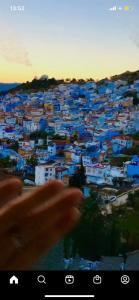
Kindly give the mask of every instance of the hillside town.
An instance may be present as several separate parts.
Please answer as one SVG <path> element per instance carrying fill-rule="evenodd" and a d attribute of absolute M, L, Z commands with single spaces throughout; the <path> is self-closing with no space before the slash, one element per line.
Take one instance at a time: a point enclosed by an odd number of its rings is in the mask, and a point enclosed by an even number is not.
<path fill-rule="evenodd" d="M 66 82 L 51 87 L 45 91 L 40 91 L 28 93 L 15 92 L 15 93 L 10 92 L 0 96 L 0 164 L 15 174 L 20 175 L 24 181 L 25 186 L 39 186 L 52 179 L 59 179 L 64 181 L 65 185 L 69 185 L 70 178 L 77 172 L 82 163 L 85 170 L 86 182 L 83 187 L 84 195 L 88 197 L 92 189 L 96 189 L 101 192 L 101 197 L 102 201 L 107 203 L 116 201 L 118 195 L 135 187 L 139 187 L 139 151 L 137 151 L 139 142 L 132 136 L 139 133 L 139 105 L 134 102 L 134 93 L 139 99 L 139 80 L 135 80 L 131 85 L 125 80 L 104 80 L 101 84 L 92 80 L 84 82 Z M 129 149 L 136 149 L 133 153 L 129 154 Z"/>

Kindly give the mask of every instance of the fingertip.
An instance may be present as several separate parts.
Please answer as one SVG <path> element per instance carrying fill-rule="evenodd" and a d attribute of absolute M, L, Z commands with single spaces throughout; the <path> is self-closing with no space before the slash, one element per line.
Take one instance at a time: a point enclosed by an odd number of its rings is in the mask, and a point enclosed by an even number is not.
<path fill-rule="evenodd" d="M 45 183 L 45 184 L 38 188 L 41 190 L 50 189 L 50 188 L 53 189 L 60 189 L 64 188 L 64 185 L 62 181 L 58 180 L 49 180 L 49 181 Z"/>
<path fill-rule="evenodd" d="M 19 196 L 22 190 L 23 186 L 23 185 L 22 181 L 18 178 L 14 177 L 16 178 L 13 178 L 9 179 L 9 183 L 10 187 L 12 190 L 16 190 L 16 193 L 18 191 Z"/>
<path fill-rule="evenodd" d="M 76 226 L 76 225 L 79 221 L 81 216 L 81 213 L 78 208 L 74 207 L 73 208 L 72 207 L 60 222 L 59 221 L 59 226 L 57 227 L 61 228 L 61 230 L 66 232 L 69 231 Z"/>
<path fill-rule="evenodd" d="M 12 187 L 15 186 L 13 187 L 17 186 L 21 186 L 22 188 L 23 184 L 22 182 L 19 178 L 15 177 L 12 177 L 8 179 L 3 181 L 2 183 L 3 185 L 7 185 Z"/>
<path fill-rule="evenodd" d="M 53 186 L 59 186 L 64 187 L 64 183 L 60 180 L 59 180 L 53 179 L 55 180 L 50 180 L 46 183 L 47 187 L 49 185 L 53 185 L 51 186 L 55 185 Z"/>
<path fill-rule="evenodd" d="M 73 207 L 69 213 L 68 221 L 72 224 L 73 224 L 79 221 L 80 217 L 81 217 L 81 213 L 79 209 L 75 207 Z"/>
<path fill-rule="evenodd" d="M 68 190 L 68 198 L 69 198 L 72 203 L 73 201 L 73 205 L 78 205 L 82 202 L 83 198 L 84 197 L 82 192 L 80 192 L 82 191 L 76 188 L 71 188 L 69 189 Z"/>
<path fill-rule="evenodd" d="M 69 188 L 70 191 L 73 191 L 71 192 L 77 195 L 79 195 L 77 196 L 83 198 L 84 196 L 82 191 L 78 188 Z"/>

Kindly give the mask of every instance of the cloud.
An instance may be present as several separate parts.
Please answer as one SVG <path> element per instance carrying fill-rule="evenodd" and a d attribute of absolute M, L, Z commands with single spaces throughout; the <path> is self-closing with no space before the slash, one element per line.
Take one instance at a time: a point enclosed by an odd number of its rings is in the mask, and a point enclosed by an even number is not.
<path fill-rule="evenodd" d="M 29 56 L 29 54 L 27 50 L 25 48 L 20 38 L 13 30 L 6 30 L 6 31 L 0 38 L 0 54 L 6 61 L 18 64 L 21 64 L 29 67 L 32 66 Z"/>

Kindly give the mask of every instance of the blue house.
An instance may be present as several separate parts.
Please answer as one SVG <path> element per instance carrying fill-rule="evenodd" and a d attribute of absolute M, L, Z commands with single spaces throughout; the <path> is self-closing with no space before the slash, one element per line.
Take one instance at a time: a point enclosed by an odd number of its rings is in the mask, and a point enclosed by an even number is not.
<path fill-rule="evenodd" d="M 25 168 L 26 164 L 26 160 L 24 158 L 20 158 L 17 162 L 16 169 L 19 170 L 23 170 Z"/>
<path fill-rule="evenodd" d="M 107 131 L 106 135 L 106 139 L 110 140 L 114 137 L 118 136 L 119 134 L 119 132 L 115 130 L 111 130 Z"/>
<path fill-rule="evenodd" d="M 127 165 L 127 176 L 132 178 L 138 176 L 139 176 L 139 161 L 138 156 L 136 159 L 136 155 L 134 158 L 133 156 L 133 159 L 131 163 Z M 137 161 L 134 160 L 138 159 L 137 160 Z"/>
<path fill-rule="evenodd" d="M 118 143 L 112 143 L 112 150 L 113 154 L 120 154 L 123 149 L 123 147 Z"/>
<path fill-rule="evenodd" d="M 86 198 L 90 197 L 91 193 L 91 188 L 87 186 L 84 186 L 83 189 L 83 193 L 85 197 Z"/>
<path fill-rule="evenodd" d="M 106 94 L 107 87 L 105 86 L 102 86 L 98 87 L 98 93 L 99 95 L 103 95 Z"/>
<path fill-rule="evenodd" d="M 116 87 L 115 82 L 110 81 L 106 81 L 107 85 L 107 88 L 112 90 L 113 92 L 115 88 Z"/>
<path fill-rule="evenodd" d="M 39 130 L 41 131 L 45 131 L 47 124 L 47 123 L 46 119 L 42 118 L 41 118 L 39 122 Z"/>
<path fill-rule="evenodd" d="M 134 157 L 133 155 L 132 162 L 135 163 L 139 164 L 139 155 L 135 155 Z"/>

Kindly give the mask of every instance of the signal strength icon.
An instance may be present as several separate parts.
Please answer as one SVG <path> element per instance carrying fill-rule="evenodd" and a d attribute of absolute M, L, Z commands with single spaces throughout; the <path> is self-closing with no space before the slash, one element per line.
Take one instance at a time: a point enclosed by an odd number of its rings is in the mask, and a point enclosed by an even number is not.
<path fill-rule="evenodd" d="M 112 7 L 108 10 L 112 11 L 116 11 L 117 9 L 117 7 L 115 6 Z"/>

